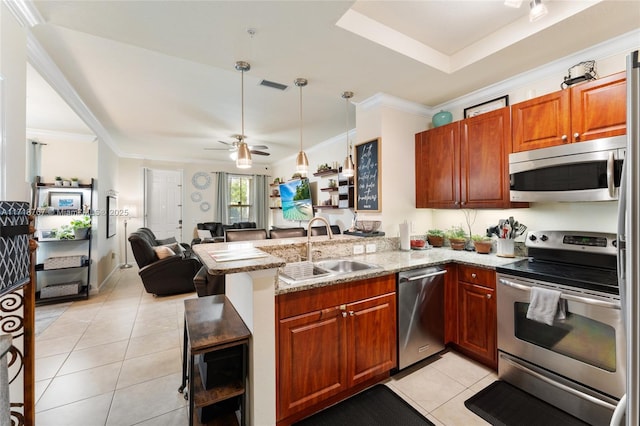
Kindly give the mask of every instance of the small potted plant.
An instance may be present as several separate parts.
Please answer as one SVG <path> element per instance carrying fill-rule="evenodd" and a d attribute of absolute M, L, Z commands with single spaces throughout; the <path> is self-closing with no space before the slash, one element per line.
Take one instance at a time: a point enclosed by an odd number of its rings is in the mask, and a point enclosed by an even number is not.
<path fill-rule="evenodd" d="M 467 235 L 464 229 L 460 226 L 454 226 L 446 232 L 446 236 L 450 243 L 451 248 L 454 250 L 462 250 L 465 248 L 467 240 Z"/>
<path fill-rule="evenodd" d="M 86 239 L 88 231 L 91 226 L 91 219 L 87 214 L 77 219 L 73 219 L 70 224 L 70 226 L 76 239 Z"/>
<path fill-rule="evenodd" d="M 431 229 L 427 231 L 427 239 L 429 243 L 432 247 L 442 247 L 444 243 L 444 239 L 445 235 L 443 230 L 437 229 Z"/>
<path fill-rule="evenodd" d="M 55 237 L 56 238 L 62 240 L 69 240 L 74 239 L 74 234 L 73 230 L 70 225 L 63 225 L 59 228 L 56 228 L 52 229 L 52 232 Z"/>
<path fill-rule="evenodd" d="M 77 177 L 72 177 L 71 180 L 71 186 L 74 187 L 78 187 L 79 185 L 79 181 Z"/>
<path fill-rule="evenodd" d="M 490 253 L 493 243 L 492 239 L 485 235 L 481 235 L 475 234 L 471 236 L 475 249 L 477 253 L 482 254 L 486 254 Z"/>
<path fill-rule="evenodd" d="M 55 179 L 54 184 L 59 187 L 63 186 L 63 180 L 61 176 L 56 176 Z"/>

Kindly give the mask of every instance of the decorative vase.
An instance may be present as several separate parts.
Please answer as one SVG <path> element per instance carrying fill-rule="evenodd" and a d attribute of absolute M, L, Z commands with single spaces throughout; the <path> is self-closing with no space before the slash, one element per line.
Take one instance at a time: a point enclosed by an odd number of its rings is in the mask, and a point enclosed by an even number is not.
<path fill-rule="evenodd" d="M 434 127 L 438 127 L 451 123 L 453 118 L 451 112 L 441 110 L 440 112 L 435 114 L 432 118 L 432 122 Z"/>
<path fill-rule="evenodd" d="M 78 229 L 74 229 L 74 239 L 79 240 L 86 239 L 87 237 L 88 232 L 89 228 L 76 228 Z"/>

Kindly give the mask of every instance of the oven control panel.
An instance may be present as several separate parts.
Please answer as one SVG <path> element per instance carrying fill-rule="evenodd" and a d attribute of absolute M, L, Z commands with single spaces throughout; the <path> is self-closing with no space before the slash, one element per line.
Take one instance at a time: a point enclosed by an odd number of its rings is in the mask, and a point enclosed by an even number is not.
<path fill-rule="evenodd" d="M 525 243 L 527 247 L 533 247 L 543 249 L 555 249 L 590 252 L 614 255 L 617 253 L 616 244 L 616 234 L 606 233 L 575 231 L 529 231 L 527 235 Z"/>

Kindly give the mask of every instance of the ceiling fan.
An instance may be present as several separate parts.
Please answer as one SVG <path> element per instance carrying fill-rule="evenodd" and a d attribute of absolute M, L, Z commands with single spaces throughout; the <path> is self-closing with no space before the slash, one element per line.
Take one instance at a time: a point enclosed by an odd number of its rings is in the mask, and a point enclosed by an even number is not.
<path fill-rule="evenodd" d="M 239 144 L 246 138 L 241 135 L 235 135 L 231 136 L 237 140 L 232 142 L 227 142 L 219 140 L 219 142 L 228 146 L 228 148 L 203 148 L 206 150 L 227 150 L 233 153 L 237 152 Z M 271 154 L 260 150 L 269 149 L 269 147 L 265 145 L 249 145 L 249 147 L 251 154 L 267 156 Z"/>

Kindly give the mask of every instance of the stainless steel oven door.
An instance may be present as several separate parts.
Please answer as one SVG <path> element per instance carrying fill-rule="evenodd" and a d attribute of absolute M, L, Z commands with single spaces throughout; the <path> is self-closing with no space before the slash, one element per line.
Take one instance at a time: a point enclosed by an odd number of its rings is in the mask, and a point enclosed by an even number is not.
<path fill-rule="evenodd" d="M 572 288 L 498 273 L 497 284 L 498 312 L 498 349 L 574 381 L 619 399 L 625 392 L 626 363 L 625 358 L 625 340 L 619 300 L 608 295 L 583 293 Z M 527 319 L 526 314 L 529 304 L 531 287 L 535 285 L 560 290 L 567 308 L 566 320 L 555 320 L 552 326 Z"/>

